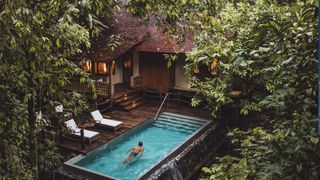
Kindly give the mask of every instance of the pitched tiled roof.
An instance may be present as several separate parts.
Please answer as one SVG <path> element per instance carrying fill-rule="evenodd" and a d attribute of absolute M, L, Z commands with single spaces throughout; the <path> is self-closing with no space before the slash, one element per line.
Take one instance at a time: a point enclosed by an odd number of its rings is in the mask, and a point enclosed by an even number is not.
<path fill-rule="evenodd" d="M 109 24 L 110 29 L 104 32 L 96 39 L 92 40 L 92 45 L 90 49 L 86 53 L 85 57 L 88 59 L 102 61 L 109 61 L 113 60 L 119 56 L 123 54 L 143 40 L 143 39 L 146 34 L 146 26 L 142 25 L 137 18 L 134 17 L 124 9 L 121 9 L 114 14 L 116 20 L 112 23 L 105 22 L 105 24 Z M 122 39 L 121 44 L 116 47 L 114 52 L 107 46 L 109 39 L 110 35 L 120 35 Z"/>
<path fill-rule="evenodd" d="M 89 51 L 85 55 L 85 57 L 92 60 L 103 61 L 108 61 L 113 60 L 119 56 L 123 54 L 133 47 L 137 46 L 139 51 L 148 52 L 180 53 L 186 52 L 191 50 L 194 46 L 193 42 L 187 38 L 186 39 L 182 46 L 181 46 L 173 40 L 169 38 L 160 31 L 162 30 L 158 30 L 154 23 L 150 22 L 146 25 L 140 22 L 138 18 L 132 16 L 132 14 L 127 12 L 126 9 L 123 8 L 115 13 L 115 18 L 117 21 L 112 23 L 109 30 L 105 32 L 98 38 L 92 41 L 92 45 Z M 111 51 L 107 46 L 108 39 L 111 34 L 120 35 L 123 39 L 120 45 L 116 49 L 115 51 Z"/>
<path fill-rule="evenodd" d="M 164 32 L 157 28 L 155 24 L 150 24 L 148 27 L 149 38 L 148 38 L 141 43 L 139 44 L 138 49 L 139 51 L 148 52 L 154 52 L 175 53 L 182 53 L 190 51 L 195 47 L 194 43 L 191 41 L 190 37 L 185 38 L 184 42 L 181 45 L 177 43 L 178 42 L 174 40 L 165 35 Z"/>

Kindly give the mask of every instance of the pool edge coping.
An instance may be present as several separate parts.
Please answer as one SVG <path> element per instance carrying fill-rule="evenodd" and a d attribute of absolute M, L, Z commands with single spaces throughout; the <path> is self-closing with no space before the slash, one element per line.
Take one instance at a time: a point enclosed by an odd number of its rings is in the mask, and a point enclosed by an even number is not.
<path fill-rule="evenodd" d="M 124 137 L 135 130 L 144 126 L 146 126 L 156 120 L 152 118 L 151 118 L 133 128 L 117 137 L 102 145 L 90 151 L 84 155 L 80 154 L 63 163 L 63 168 L 70 171 L 74 173 L 77 172 L 81 175 L 88 176 L 92 175 L 96 176 L 100 179 L 106 179 L 117 180 L 117 178 L 100 173 L 77 165 L 74 163 L 78 162 L 87 156 L 91 154 L 96 150 L 101 149 L 105 146 L 111 144 L 116 140 Z M 164 163 L 164 161 L 169 161 L 173 159 L 172 154 L 176 154 L 180 151 L 184 151 L 181 149 L 187 142 L 198 138 L 196 135 L 205 129 L 209 127 L 209 124 L 213 123 L 213 121 L 209 119 L 200 118 L 198 117 L 179 114 L 175 113 L 168 112 L 164 111 L 166 112 L 159 113 L 162 114 L 172 115 L 184 118 L 191 118 L 195 120 L 195 121 L 199 120 L 205 122 L 202 127 L 201 127 L 190 135 L 190 137 L 178 144 L 176 148 L 174 148 L 172 152 L 152 166 L 151 167 L 144 170 L 142 175 L 138 175 L 136 179 L 146 178 L 144 177 L 148 174 L 150 174 L 150 175 L 156 171 L 153 169 L 161 165 L 159 165 Z M 153 172 L 151 173 L 150 172 L 153 170 Z M 80 170 L 81 172 L 78 171 Z"/>
<path fill-rule="evenodd" d="M 206 120 L 206 123 L 200 128 L 196 131 L 194 133 L 190 134 L 190 137 L 186 139 L 176 146 L 176 148 L 174 148 L 170 154 L 169 154 L 164 158 L 158 162 L 156 164 L 145 170 L 145 173 L 137 177 L 138 180 L 143 178 L 155 168 L 161 164 L 165 161 L 168 161 L 174 157 L 169 157 L 173 154 L 178 153 L 179 149 L 182 153 L 183 150 L 181 149 L 183 145 L 184 145 L 189 141 L 190 141 L 194 138 L 195 138 L 197 134 L 208 126 L 212 121 L 208 120 Z M 185 117 L 182 115 L 173 113 L 167 113 L 165 112 L 160 114 L 172 114 L 177 115 L 181 117 Z M 185 116 L 190 118 L 190 117 L 194 118 L 195 117 L 189 116 Z M 155 172 L 155 171 L 156 170 L 152 171 Z M 196 118 L 199 119 L 201 118 Z"/>

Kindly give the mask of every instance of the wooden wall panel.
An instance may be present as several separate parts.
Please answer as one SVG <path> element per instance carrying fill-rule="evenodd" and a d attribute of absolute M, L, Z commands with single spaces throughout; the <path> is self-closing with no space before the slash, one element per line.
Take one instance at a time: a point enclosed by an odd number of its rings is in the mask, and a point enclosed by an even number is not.
<path fill-rule="evenodd" d="M 167 60 L 164 59 L 163 53 L 141 52 L 140 53 L 139 57 L 140 65 L 140 72 L 142 80 L 142 87 L 156 90 L 165 91 L 166 91 L 173 88 L 174 84 L 174 71 L 173 66 L 169 68 L 167 66 Z"/>

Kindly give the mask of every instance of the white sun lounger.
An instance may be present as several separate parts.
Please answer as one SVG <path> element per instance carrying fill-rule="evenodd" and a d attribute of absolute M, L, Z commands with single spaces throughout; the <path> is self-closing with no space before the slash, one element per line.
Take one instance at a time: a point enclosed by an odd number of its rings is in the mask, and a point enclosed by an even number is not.
<path fill-rule="evenodd" d="M 81 134 L 80 130 L 82 129 L 79 129 L 74 120 L 75 119 L 71 119 L 65 122 L 67 128 L 71 129 L 73 131 L 73 135 L 77 137 L 80 137 L 81 139 Z M 84 130 L 84 134 L 85 140 L 86 138 L 89 142 L 90 145 L 92 140 L 98 139 L 99 135 L 99 133 L 97 132 L 84 129 L 83 132 Z"/>
<path fill-rule="evenodd" d="M 122 126 L 123 122 L 109 119 L 103 117 L 100 112 L 101 111 L 97 110 L 92 112 L 91 113 L 91 114 L 93 117 L 95 121 L 95 124 L 101 126 L 108 127 L 106 128 L 111 128 L 114 130 L 114 134 L 118 128 L 119 129 Z"/>

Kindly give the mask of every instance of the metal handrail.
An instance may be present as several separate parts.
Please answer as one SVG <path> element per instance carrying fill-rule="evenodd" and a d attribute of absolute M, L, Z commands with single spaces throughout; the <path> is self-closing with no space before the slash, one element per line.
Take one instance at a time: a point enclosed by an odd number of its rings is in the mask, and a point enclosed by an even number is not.
<path fill-rule="evenodd" d="M 165 101 L 168 95 L 168 93 L 166 93 L 166 95 L 163 100 L 161 105 L 158 110 L 157 114 L 155 115 L 154 120 L 156 119 Z"/>

